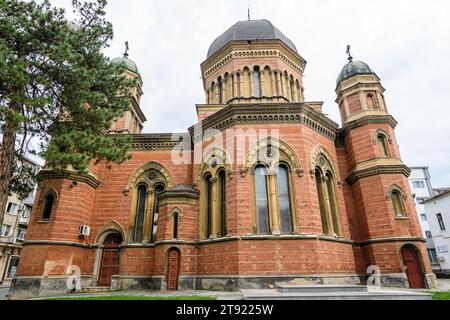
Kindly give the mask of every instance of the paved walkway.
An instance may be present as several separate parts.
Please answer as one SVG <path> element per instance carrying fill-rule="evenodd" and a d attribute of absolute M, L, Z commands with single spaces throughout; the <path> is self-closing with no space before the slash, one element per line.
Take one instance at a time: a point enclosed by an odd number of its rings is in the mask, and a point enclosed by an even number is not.
<path fill-rule="evenodd" d="M 88 293 L 84 294 L 78 293 L 53 297 L 39 298 L 32 300 L 39 300 L 51 298 L 75 298 L 90 297 L 113 296 L 130 296 L 137 297 L 141 296 L 162 297 L 192 296 L 196 296 L 215 297 L 219 300 L 241 300 L 242 296 L 240 292 L 207 291 L 187 290 L 185 291 L 176 291 L 172 292 L 164 291 L 126 291 L 95 293 Z"/>
<path fill-rule="evenodd" d="M 9 291 L 9 287 L 0 287 L 0 300 L 7 300 L 6 294 L 7 295 Z"/>

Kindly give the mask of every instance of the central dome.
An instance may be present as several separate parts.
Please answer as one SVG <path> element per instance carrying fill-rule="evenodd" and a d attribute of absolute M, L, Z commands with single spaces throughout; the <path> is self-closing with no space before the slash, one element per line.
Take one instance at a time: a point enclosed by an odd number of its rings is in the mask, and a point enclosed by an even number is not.
<path fill-rule="evenodd" d="M 295 52 L 298 53 L 294 44 L 278 29 L 268 20 L 249 20 L 247 21 L 239 21 L 232 26 L 215 40 L 214 41 L 209 48 L 207 58 L 209 58 L 230 42 L 233 41 L 268 40 L 280 40 L 286 44 L 291 49 Z"/>

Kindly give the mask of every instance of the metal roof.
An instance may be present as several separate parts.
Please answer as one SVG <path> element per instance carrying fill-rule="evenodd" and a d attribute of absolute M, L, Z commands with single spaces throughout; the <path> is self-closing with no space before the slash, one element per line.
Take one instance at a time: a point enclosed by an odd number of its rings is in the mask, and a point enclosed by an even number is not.
<path fill-rule="evenodd" d="M 211 57 L 214 54 L 230 42 L 233 41 L 265 40 L 281 40 L 290 48 L 295 52 L 298 53 L 298 52 L 294 44 L 277 28 L 268 20 L 262 19 L 264 20 L 257 20 L 239 21 L 232 26 L 221 35 L 213 41 L 208 51 L 207 58 Z"/>
<path fill-rule="evenodd" d="M 337 80 L 337 86 L 342 81 L 355 75 L 360 74 L 374 74 L 374 73 L 370 67 L 364 62 L 360 61 L 351 61 L 345 65 L 342 70 Z"/>

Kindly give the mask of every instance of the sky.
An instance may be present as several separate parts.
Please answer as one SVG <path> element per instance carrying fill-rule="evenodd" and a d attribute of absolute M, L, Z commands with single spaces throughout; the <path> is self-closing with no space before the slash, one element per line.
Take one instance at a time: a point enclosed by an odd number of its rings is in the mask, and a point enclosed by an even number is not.
<path fill-rule="evenodd" d="M 195 104 L 204 103 L 205 99 L 201 77 L 200 64 L 205 60 L 208 49 L 213 40 L 236 22 L 247 19 L 247 9 L 249 5 L 252 19 L 268 19 L 295 44 L 300 54 L 307 62 L 304 80 L 306 101 L 324 101 L 324 113 L 340 124 L 335 92 L 336 78 L 347 60 L 346 47 L 350 43 L 354 59 L 364 61 L 376 72 L 386 90 L 385 97 L 389 111 L 398 122 L 396 134 L 403 160 L 408 166 L 429 166 L 433 187 L 450 186 L 450 123 L 450 17 L 450 1 L 444 0 L 423 1 L 419 0 L 338 0 L 230 0 L 222 1 L 200 0 L 109 0 L 107 19 L 113 23 L 115 36 L 110 47 L 104 51 L 111 58 L 123 55 L 125 40 L 130 42 L 129 58 L 136 62 L 144 82 L 141 107 L 148 120 L 144 128 L 145 133 L 184 132 L 196 122 Z M 70 15 L 71 0 L 50 0 L 53 5 L 66 8 Z"/>

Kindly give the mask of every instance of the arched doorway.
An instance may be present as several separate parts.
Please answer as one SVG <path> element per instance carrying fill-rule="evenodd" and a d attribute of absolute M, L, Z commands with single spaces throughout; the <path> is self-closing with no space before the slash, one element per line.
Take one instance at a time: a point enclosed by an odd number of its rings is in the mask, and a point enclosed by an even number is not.
<path fill-rule="evenodd" d="M 167 290 L 171 291 L 175 291 L 178 290 L 178 281 L 180 270 L 180 251 L 176 248 L 171 248 L 168 253 L 167 266 Z"/>
<path fill-rule="evenodd" d="M 118 274 L 119 262 L 119 246 L 122 242 L 122 238 L 120 234 L 116 233 L 109 233 L 106 237 L 103 243 L 103 249 L 98 280 L 98 286 L 102 286 L 109 287 L 111 284 L 111 276 Z"/>
<path fill-rule="evenodd" d="M 402 257 L 409 283 L 410 288 L 425 288 L 424 275 L 418 251 L 415 247 L 410 245 L 405 245 L 407 246 L 402 247 L 401 252 Z"/>

